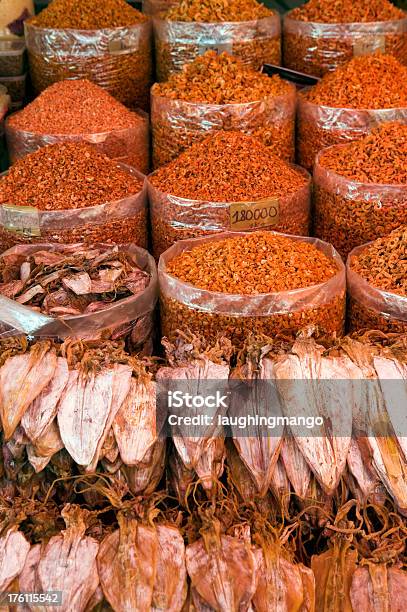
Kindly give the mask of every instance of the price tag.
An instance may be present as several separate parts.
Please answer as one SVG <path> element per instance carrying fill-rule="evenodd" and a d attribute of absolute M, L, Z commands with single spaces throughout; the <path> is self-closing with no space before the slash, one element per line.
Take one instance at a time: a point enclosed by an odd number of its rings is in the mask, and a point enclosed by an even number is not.
<path fill-rule="evenodd" d="M 108 46 L 109 52 L 113 55 L 119 54 L 124 52 L 133 49 L 137 46 L 137 42 L 131 34 L 129 34 L 120 38 L 116 38 L 109 41 Z"/>
<path fill-rule="evenodd" d="M 25 237 L 41 237 L 40 222 L 40 218 L 38 209 L 34 207 L 22 206 L 16 206 L 8 204 L 3 204 L 1 208 L 1 218 L 3 227 L 7 230 L 21 235 Z"/>
<path fill-rule="evenodd" d="M 199 45 L 198 54 L 201 55 L 205 54 L 206 52 L 210 50 L 214 51 L 218 54 L 225 52 L 229 54 L 233 54 L 233 42 L 226 43 L 215 43 L 211 44 L 211 43 Z"/>
<path fill-rule="evenodd" d="M 255 202 L 238 202 L 230 204 L 230 222 L 232 230 L 239 230 L 254 229 L 269 226 L 277 225 L 279 222 L 279 202 L 278 198 L 265 198 Z"/>
<path fill-rule="evenodd" d="M 353 46 L 353 52 L 354 56 L 359 56 L 371 54 L 377 52 L 385 53 L 386 49 L 386 39 L 385 35 L 381 34 L 375 35 L 361 35 L 354 41 Z"/>

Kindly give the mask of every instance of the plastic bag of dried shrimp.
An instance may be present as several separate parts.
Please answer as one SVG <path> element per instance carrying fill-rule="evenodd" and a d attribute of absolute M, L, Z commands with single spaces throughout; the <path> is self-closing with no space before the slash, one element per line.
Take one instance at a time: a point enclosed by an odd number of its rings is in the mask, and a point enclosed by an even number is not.
<path fill-rule="evenodd" d="M 7 145 L 11 163 L 26 155 L 35 151 L 39 148 L 58 142 L 69 141 L 79 142 L 83 141 L 95 145 L 99 151 L 114 160 L 132 167 L 145 174 L 149 171 L 149 118 L 145 112 L 138 110 L 135 114 L 135 126 L 131 127 L 100 132 L 73 134 L 43 133 L 22 129 L 14 125 L 16 115 L 7 118 L 5 125 L 5 130 Z"/>
<path fill-rule="evenodd" d="M 25 36 L 30 66 L 30 72 L 35 90 L 38 94 L 54 82 L 70 78 L 87 78 L 104 88 L 116 98 L 127 106 L 149 110 L 149 90 L 152 79 L 152 62 L 151 58 L 152 36 L 152 22 L 146 17 L 132 25 L 113 28 L 93 29 L 80 29 L 48 27 L 44 10 L 44 17 L 39 16 L 25 23 Z"/>
<path fill-rule="evenodd" d="M 318 153 L 323 149 L 329 146 L 360 139 L 365 136 L 382 123 L 391 122 L 407 123 L 407 108 L 371 109 L 362 110 L 347 108 L 338 108 L 315 104 L 304 97 L 304 93 L 300 92 L 298 99 L 298 105 L 297 118 L 298 122 L 297 143 L 297 155 L 299 164 L 311 171 Z"/>
<path fill-rule="evenodd" d="M 299 93 L 298 100 L 297 162 L 308 169 L 312 169 L 317 153 L 325 147 L 347 141 L 357 140 L 369 133 L 377 125 L 388 122 L 407 123 L 407 67 L 390 55 L 374 53 L 369 55 L 354 58 L 334 71 L 323 76 L 317 84 Z"/>
<path fill-rule="evenodd" d="M 162 97 L 152 92 L 152 101 L 151 116 L 153 140 L 153 164 L 154 168 L 164 165 L 176 157 L 195 142 L 203 139 L 211 132 L 222 130 L 242 131 L 256 137 L 270 147 L 272 152 L 289 161 L 293 161 L 294 153 L 294 132 L 296 97 L 295 86 L 289 86 L 287 94 L 253 102 L 230 104 L 211 104 L 190 102 Z"/>
<path fill-rule="evenodd" d="M 396 249 L 393 250 L 393 257 L 392 264 L 388 264 L 389 270 L 384 265 L 382 270 L 373 261 L 369 261 L 369 252 L 377 243 L 378 248 L 383 248 L 382 243 L 396 241 L 398 235 L 402 237 L 397 240 L 401 245 L 399 265 L 402 268 L 403 251 L 405 256 L 407 233 L 396 230 L 383 239 L 355 248 L 350 254 L 347 261 L 347 286 L 349 301 L 348 323 L 351 331 L 357 331 L 363 329 L 381 330 L 385 332 L 403 333 L 407 332 L 407 293 L 397 279 L 396 259 L 398 255 Z M 360 266 L 357 261 L 358 257 L 367 254 L 367 261 Z M 395 281 L 394 289 L 388 287 L 387 281 L 393 277 Z M 372 274 L 366 278 L 366 263 L 371 269 Z"/>
<path fill-rule="evenodd" d="M 283 46 L 284 66 L 293 70 L 316 76 L 321 76 L 352 59 L 352 57 L 375 52 L 381 52 L 394 55 L 401 62 L 407 64 L 407 17 L 394 20 L 362 23 L 328 23 L 298 20 L 293 18 L 289 12 L 284 18 L 283 25 Z"/>
<path fill-rule="evenodd" d="M 240 59 L 224 52 L 218 54 L 213 51 L 208 51 L 185 66 L 181 72 L 172 74 L 166 83 L 157 83 L 152 87 L 151 114 L 153 141 L 153 166 L 157 167 L 166 164 L 194 142 L 203 139 L 209 132 L 223 130 L 243 131 L 257 138 L 270 148 L 273 153 L 288 161 L 294 161 L 294 137 L 296 98 L 295 86 L 276 75 L 270 77 L 244 65 Z"/>
<path fill-rule="evenodd" d="M 139 182 L 138 191 L 119 200 L 105 202 L 97 205 L 77 208 L 55 209 L 47 209 L 43 210 L 34 206 L 19 206 L 13 202 L 0 204 L 0 246 L 3 251 L 21 243 L 28 243 L 35 244 L 47 242 L 53 243 L 70 244 L 81 242 L 91 243 L 104 240 L 114 242 L 133 243 L 142 248 L 147 248 L 148 244 L 147 219 L 147 187 L 144 176 L 136 170 L 124 164 L 117 164 L 118 170 L 123 171 Z M 38 151 L 31 155 L 37 155 Z"/>
<path fill-rule="evenodd" d="M 160 177 L 155 172 L 147 180 L 153 235 L 153 255 L 158 259 L 162 253 L 178 241 L 238 229 L 257 229 L 261 227 L 298 235 L 309 235 L 309 228 L 311 197 L 311 183 L 308 173 L 298 166 L 291 165 L 286 167 L 281 166 L 279 173 L 283 182 L 283 170 L 287 171 L 287 182 L 292 182 L 287 186 L 285 194 L 279 195 L 271 193 L 266 197 L 252 200 L 248 197 L 243 201 L 211 201 L 182 197 L 162 191 L 159 187 Z M 273 159 L 277 164 L 281 161 L 269 155 L 271 164 Z M 205 143 L 202 143 L 202 154 L 205 149 Z M 295 179 L 298 187 L 291 185 Z M 173 165 L 179 161 L 174 160 Z"/>
<path fill-rule="evenodd" d="M 309 324 L 317 325 L 322 336 L 343 333 L 345 288 L 345 269 L 341 259 L 333 247 L 316 239 L 279 234 L 275 232 L 258 231 L 250 233 L 238 232 L 222 234 L 177 242 L 161 256 L 158 266 L 163 334 L 172 339 L 177 329 L 188 330 L 199 336 L 215 337 L 219 331 L 239 346 L 244 343 L 247 332 L 255 330 L 270 336 L 283 331 L 293 332 Z M 301 280 L 292 272 L 286 273 L 287 265 L 290 270 L 293 262 L 292 257 L 297 260 L 296 270 L 307 269 L 306 278 L 301 272 Z M 270 265 L 274 273 L 269 276 L 267 271 Z M 307 260 L 301 264 L 304 255 Z M 317 271 L 324 271 L 321 277 Z"/>
<path fill-rule="evenodd" d="M 244 63 L 257 70 L 266 63 L 279 65 L 281 60 L 281 50 L 280 46 L 281 28 L 280 17 L 275 14 L 256 20 L 250 21 L 210 23 L 200 22 L 188 22 L 169 20 L 163 14 L 155 15 L 153 20 L 155 37 L 156 61 L 157 76 L 159 81 L 166 81 L 172 72 L 180 71 L 185 64 L 192 62 L 195 58 L 208 50 L 225 51 L 242 59 Z"/>
<path fill-rule="evenodd" d="M 313 192 L 315 213 L 314 224 L 314 235 L 323 240 L 329 240 L 345 260 L 353 249 L 377 238 L 388 234 L 400 226 L 407 223 L 407 188 L 394 173 L 394 184 L 368 181 L 369 175 L 369 160 L 364 164 L 356 158 L 353 164 L 359 168 L 361 177 L 366 170 L 364 182 L 350 178 L 325 166 L 325 160 L 330 156 L 345 156 L 352 153 L 346 145 L 338 145 L 320 152 L 316 158 L 313 174 L 314 187 Z M 367 152 L 374 141 L 372 133 L 369 143 L 367 138 L 353 144 L 355 149 L 365 141 Z M 396 154 L 390 150 L 388 162 L 389 166 L 398 162 L 393 159 Z M 378 160 L 378 164 L 384 165 L 385 152 L 383 147 L 382 155 Z M 373 158 L 377 150 L 372 147 L 372 166 L 374 163 Z M 407 126 L 402 126 L 405 131 L 407 137 Z M 376 133 L 379 137 L 380 130 Z M 343 154 L 339 153 L 342 148 Z"/>

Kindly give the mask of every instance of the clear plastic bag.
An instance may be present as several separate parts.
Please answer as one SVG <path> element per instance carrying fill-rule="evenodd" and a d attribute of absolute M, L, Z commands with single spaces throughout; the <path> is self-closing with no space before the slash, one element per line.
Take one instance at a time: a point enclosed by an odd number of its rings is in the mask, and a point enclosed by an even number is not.
<path fill-rule="evenodd" d="M 152 29 L 150 20 L 138 24 L 126 27 L 96 30 L 82 30 L 41 28 L 25 23 L 25 35 L 34 90 L 39 93 L 55 82 L 66 79 L 88 79 L 105 89 L 118 100 L 129 107 L 149 110 L 149 91 L 152 79 Z"/>
<path fill-rule="evenodd" d="M 256 137 L 271 148 L 271 152 L 288 161 L 294 161 L 295 149 L 295 130 L 296 90 L 293 84 L 288 95 L 273 97 L 254 102 L 220 105 L 188 102 L 152 95 L 151 117 L 153 141 L 153 167 L 157 168 L 168 163 L 195 142 L 202 140 L 212 132 L 222 130 L 237 130 Z"/>
<path fill-rule="evenodd" d="M 396 122 L 407 123 L 407 108 L 369 109 L 353 109 L 329 107 L 315 104 L 306 100 L 301 92 L 298 96 L 297 119 L 297 160 L 300 165 L 312 171 L 317 154 L 324 148 L 336 144 L 357 140 L 369 133 L 372 129 L 382 123 L 389 122 Z"/>
<path fill-rule="evenodd" d="M 407 333 L 407 297 L 376 288 L 352 269 L 352 259 L 363 251 L 369 245 L 365 244 L 354 249 L 349 255 L 346 268 L 347 276 L 347 284 L 349 300 L 348 313 L 348 324 L 350 332 L 364 329 L 381 330 L 387 333 Z"/>
<path fill-rule="evenodd" d="M 64 141 L 87 142 L 95 145 L 100 152 L 117 161 L 135 168 L 144 174 L 148 173 L 150 164 L 149 155 L 149 117 L 144 111 L 137 111 L 137 115 L 142 119 L 133 127 L 120 130 L 114 130 L 96 133 L 70 134 L 50 134 L 36 133 L 15 128 L 11 124 L 10 117 L 7 118 L 5 127 L 9 156 L 12 163 L 44 146 Z"/>
<path fill-rule="evenodd" d="M 177 241 L 233 230 L 233 225 L 238 223 L 233 216 L 241 203 L 201 201 L 178 197 L 161 191 L 147 180 L 152 230 L 153 252 L 156 259 Z M 272 196 L 260 200 L 256 206 L 258 217 L 257 221 L 248 220 L 247 224 L 252 229 L 270 229 L 290 234 L 309 236 L 311 192 L 311 178 L 305 170 L 296 166 L 295 168 L 303 173 L 307 180 L 303 187 L 284 197 Z M 267 218 L 272 222 L 267 224 Z"/>
<path fill-rule="evenodd" d="M 157 17 L 153 18 L 155 41 L 156 69 L 158 81 L 166 81 L 171 73 L 181 70 L 184 65 L 191 62 L 198 56 L 209 50 L 225 51 L 239 58 L 247 65 L 257 70 L 265 63 L 281 65 L 281 21 L 278 13 L 271 16 L 252 21 L 208 23 L 200 22 L 181 22 L 165 20 Z"/>
<path fill-rule="evenodd" d="M 42 243 L 47 242 L 67 244 L 73 244 L 81 242 L 92 243 L 102 242 L 107 243 L 115 242 L 123 244 L 133 243 L 142 248 L 147 248 L 148 242 L 147 213 L 147 188 L 145 180 L 140 192 L 118 201 L 104 203 L 97 206 L 83 208 L 49 211 L 44 211 L 25 206 L 21 207 L 15 206 L 0 205 L 0 246 L 1 252 L 17 244 L 26 243 Z M 139 172 L 128 166 L 117 164 L 123 169 L 140 178 L 145 179 Z"/>
<path fill-rule="evenodd" d="M 177 242 L 160 257 L 158 268 L 162 330 L 163 335 L 173 340 L 178 329 L 188 330 L 199 336 L 216 337 L 219 333 L 228 338 L 237 346 L 242 346 L 246 339 L 248 333 L 257 333 L 271 336 L 283 332 L 294 333 L 310 325 L 317 326 L 317 336 L 330 337 L 343 334 L 344 329 L 346 286 L 345 267 L 339 255 L 332 246 L 315 238 L 288 236 L 294 240 L 300 240 L 313 244 L 327 256 L 335 261 L 338 267 L 338 273 L 325 283 L 301 289 L 269 294 L 249 295 L 238 295 L 207 291 L 181 281 L 167 272 L 167 263 L 183 252 L 207 241 L 217 241 L 244 234 L 227 232 L 218 235 Z"/>
<path fill-rule="evenodd" d="M 91 313 L 55 318 L 39 313 L 28 307 L 0 295 L 0 336 L 18 335 L 23 334 L 35 337 L 56 337 L 62 339 L 69 337 L 83 339 L 110 338 L 114 340 L 121 339 L 126 339 L 131 350 L 143 350 L 149 353 L 152 349 L 152 336 L 154 325 L 154 312 L 157 300 L 158 286 L 156 265 L 152 256 L 146 251 L 134 245 L 119 246 L 119 250 L 129 253 L 140 269 L 150 274 L 150 281 L 148 287 L 139 294 L 128 297 L 114 303 L 106 309 Z M 1 258 L 12 255 L 30 255 L 38 251 L 66 252 L 70 253 L 76 248 L 81 248 L 82 244 L 72 245 L 38 244 L 36 245 L 18 245 L 2 254 Z"/>
<path fill-rule="evenodd" d="M 285 17 L 283 23 L 283 46 L 284 66 L 291 69 L 315 76 L 322 76 L 350 60 L 355 56 L 379 52 L 393 55 L 402 63 L 407 65 L 407 18 L 382 22 L 350 23 L 322 23 L 310 22 L 292 19 L 289 12 Z"/>
<path fill-rule="evenodd" d="M 338 174 L 321 166 L 319 153 L 314 166 L 314 235 L 323 240 L 329 241 L 345 259 L 354 248 L 388 234 L 399 226 L 407 223 L 407 185 L 388 185 L 356 182 Z"/>

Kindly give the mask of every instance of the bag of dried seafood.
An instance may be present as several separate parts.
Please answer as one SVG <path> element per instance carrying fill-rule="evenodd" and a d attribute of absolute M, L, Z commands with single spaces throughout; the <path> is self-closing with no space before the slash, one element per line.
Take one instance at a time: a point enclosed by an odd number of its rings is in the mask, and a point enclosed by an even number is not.
<path fill-rule="evenodd" d="M 280 64 L 281 56 L 281 25 L 279 15 L 254 0 L 236 0 L 232 3 L 227 3 L 217 0 L 207 0 L 203 3 L 199 0 L 182 0 L 165 10 L 155 11 L 153 22 L 154 27 L 157 77 L 159 81 L 167 80 L 171 72 L 180 71 L 184 65 L 189 63 L 209 49 L 217 52 L 226 51 L 239 58 L 247 65 L 256 70 L 262 69 L 263 63 Z"/>
<path fill-rule="evenodd" d="M 112 340 L 127 339 L 130 347 L 136 350 L 151 351 L 157 288 L 157 275 L 154 259 L 144 250 L 133 245 L 125 246 L 102 244 L 88 245 L 81 244 L 71 245 L 42 244 L 38 245 L 18 245 L 7 251 L 0 257 L 0 333 L 11 335 L 24 333 L 38 337 L 74 337 L 85 339 L 111 338 Z"/>

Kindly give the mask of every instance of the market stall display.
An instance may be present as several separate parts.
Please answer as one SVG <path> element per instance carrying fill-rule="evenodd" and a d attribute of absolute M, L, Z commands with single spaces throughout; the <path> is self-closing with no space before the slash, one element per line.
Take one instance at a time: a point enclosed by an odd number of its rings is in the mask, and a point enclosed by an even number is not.
<path fill-rule="evenodd" d="M 297 235 L 309 235 L 311 184 L 309 174 L 301 168 L 287 163 L 271 153 L 265 145 L 251 136 L 232 132 L 217 132 L 183 152 L 180 156 L 148 177 L 148 186 L 152 227 L 153 251 L 156 259 L 177 241 L 229 230 L 266 228 Z"/>
<path fill-rule="evenodd" d="M 394 5 L 388 0 L 359 0 L 355 3 L 351 0 L 342 0 L 335 2 L 328 0 L 309 0 L 285 15 L 283 29 L 283 43 L 284 65 L 288 68 L 315 76 L 321 76 L 355 57 L 375 52 L 379 52 L 393 55 L 402 63 L 407 65 L 407 13 Z"/>
<path fill-rule="evenodd" d="M 374 129 L 371 134 L 356 142 L 329 147 L 318 154 L 314 168 L 314 234 L 321 239 L 331 242 L 345 259 L 352 249 L 389 233 L 400 225 L 407 224 L 407 124 L 389 123 Z"/>
<path fill-rule="evenodd" d="M 350 300 L 349 309 L 349 325 L 351 330 L 368 329 L 378 329 L 387 332 L 407 332 L 407 224 L 383 238 L 379 238 L 373 242 L 356 248 L 349 255 L 347 266 L 348 291 Z"/>
<path fill-rule="evenodd" d="M 25 35 L 33 84 L 35 90 L 38 94 L 55 82 L 69 78 L 89 79 L 105 89 L 122 103 L 130 107 L 148 110 L 149 100 L 149 92 L 152 76 L 151 44 L 152 30 L 149 18 L 130 6 L 123 0 L 106 0 L 102 3 L 97 0 L 53 0 L 50 5 L 38 15 L 25 22 Z"/>
<path fill-rule="evenodd" d="M 181 73 L 172 75 L 166 83 L 155 84 L 152 89 L 151 117 L 153 141 L 153 164 L 155 168 L 168 163 L 196 141 L 201 140 L 210 132 L 218 130 L 236 130 L 253 135 L 270 147 L 270 151 L 289 161 L 294 160 L 294 139 L 296 96 L 295 86 L 283 80 L 278 76 L 269 77 L 244 66 L 240 60 L 225 53 L 218 55 L 213 51 L 209 51 L 185 67 Z"/>
<path fill-rule="evenodd" d="M 0 180 L 0 246 L 4 250 L 18 243 L 53 242 L 67 243 L 88 242 L 109 242 L 134 243 L 144 248 L 147 244 L 147 197 L 143 175 L 130 167 L 117 163 L 95 150 L 92 145 L 85 143 L 62 142 L 44 147 L 18 160 Z"/>
<path fill-rule="evenodd" d="M 297 161 L 308 169 L 312 169 L 317 153 L 325 147 L 343 142 L 360 139 L 381 123 L 396 121 L 407 123 L 407 68 L 390 55 L 375 54 L 355 58 L 332 73 L 325 75 L 319 83 L 308 90 L 299 93 L 298 102 Z"/>
<path fill-rule="evenodd" d="M 100 152 L 117 161 L 131 166 L 146 174 L 149 168 L 149 123 L 147 115 L 142 111 L 131 111 L 98 86 L 87 80 L 78 79 L 62 81 L 51 85 L 32 102 L 21 111 L 10 116 L 6 125 L 6 136 L 11 163 L 47 144 L 65 141 L 84 141 L 94 144 Z"/>
<path fill-rule="evenodd" d="M 0 116 L 29 100 L 30 104 L 4 121 L 12 166 L 2 150 L 0 189 L 0 610 L 80 612 L 217 611 L 252 612 L 402 612 L 407 598 L 407 417 L 402 407 L 407 406 L 407 63 L 406 14 L 388 0 L 310 0 L 285 16 L 287 66 L 323 77 L 318 79 L 272 65 L 260 70 L 263 61 L 279 63 L 280 17 L 257 0 L 45 0 L 36 4 L 37 17 L 25 23 L 32 69 L 25 79 L 23 15 L 10 24 L 14 35 L 0 47 Z M 154 165 L 149 163 L 149 117 L 134 106 L 149 106 L 154 21 L 159 72 L 169 80 L 153 85 L 151 98 Z M 0 26 L 8 2 L 0 0 Z M 298 104 L 298 147 L 294 139 Z M 14 0 L 15 11 L 28 0 Z"/>
<path fill-rule="evenodd" d="M 222 234 L 178 242 L 161 256 L 158 267 L 163 335 L 173 338 L 178 329 L 188 329 L 195 334 L 210 338 L 222 334 L 241 347 L 248 333 L 261 333 L 270 336 L 283 332 L 293 333 L 308 325 L 316 325 L 321 336 L 339 335 L 343 332 L 345 304 L 345 272 L 342 260 L 332 246 L 312 238 L 296 237 L 265 231 L 258 231 L 250 233 L 239 232 Z"/>
<path fill-rule="evenodd" d="M 280 64 L 281 58 L 281 29 L 280 16 L 272 11 L 256 0 L 234 0 L 234 2 L 224 2 L 220 0 L 208 0 L 203 3 L 199 0 L 182 0 L 166 10 L 154 14 L 154 26 L 157 76 L 159 81 L 166 81 L 173 72 L 180 71 L 184 65 L 190 63 L 198 56 L 211 49 L 217 52 L 225 51 L 241 59 L 243 63 L 257 70 L 265 63 Z"/>

